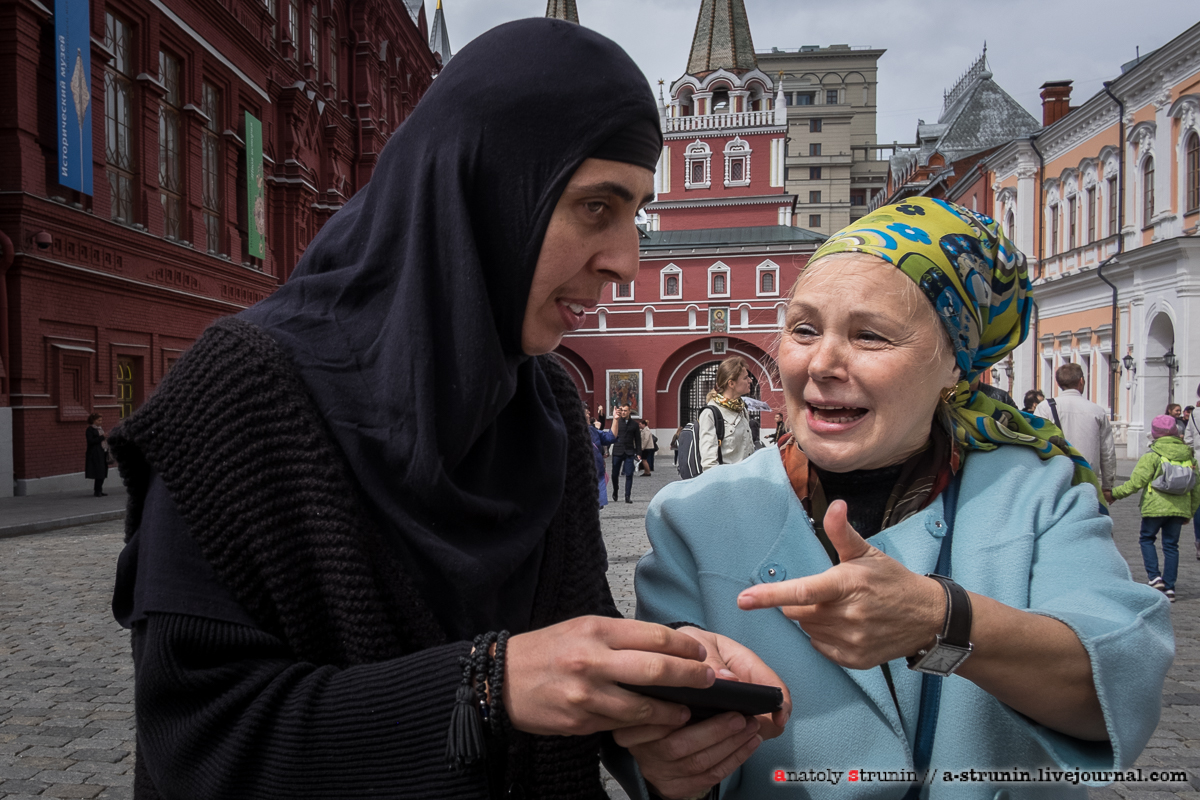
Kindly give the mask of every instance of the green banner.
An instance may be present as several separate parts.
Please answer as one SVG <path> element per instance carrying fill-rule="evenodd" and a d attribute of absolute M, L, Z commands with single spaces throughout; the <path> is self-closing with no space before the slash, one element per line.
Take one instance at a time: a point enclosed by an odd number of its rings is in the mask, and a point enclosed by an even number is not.
<path fill-rule="evenodd" d="M 247 227 L 249 235 L 248 244 L 249 256 L 265 259 L 266 217 L 264 186 L 262 137 L 262 123 L 248 112 L 245 112 L 246 171 L 247 179 Z"/>

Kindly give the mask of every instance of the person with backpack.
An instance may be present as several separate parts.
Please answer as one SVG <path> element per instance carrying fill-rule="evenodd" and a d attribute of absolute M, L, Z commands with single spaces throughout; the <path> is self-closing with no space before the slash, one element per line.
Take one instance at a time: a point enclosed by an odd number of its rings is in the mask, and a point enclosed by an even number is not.
<path fill-rule="evenodd" d="M 658 439 L 645 418 L 639 420 L 640 430 L 641 449 L 640 453 L 641 457 L 640 465 L 643 477 L 650 477 L 654 468 L 654 455 L 658 449 Z"/>
<path fill-rule="evenodd" d="M 1116 458 L 1114 437 L 1107 410 L 1084 397 L 1086 379 L 1082 367 L 1076 363 L 1065 363 L 1056 370 L 1055 379 L 1061 391 L 1058 395 L 1037 403 L 1034 414 L 1055 424 L 1066 438 L 1085 458 L 1099 479 L 1106 498 L 1111 502 L 1110 494 L 1116 478 Z"/>
<path fill-rule="evenodd" d="M 1178 542 L 1182 524 L 1196 513 L 1200 504 L 1200 482 L 1196 478 L 1197 467 L 1193 449 L 1180 439 L 1175 417 L 1163 414 L 1153 419 L 1151 429 L 1154 440 L 1150 451 L 1140 458 L 1129 481 L 1113 490 L 1113 498 L 1117 501 L 1142 489 L 1140 543 L 1149 585 L 1164 592 L 1172 603 L 1176 601 L 1175 587 L 1178 565 Z M 1163 571 L 1159 572 L 1155 540 L 1162 531 Z"/>
<path fill-rule="evenodd" d="M 698 416 L 696 441 L 702 469 L 706 470 L 721 464 L 733 464 L 743 460 L 754 453 L 755 447 L 749 417 L 743 397 L 751 392 L 752 379 L 745 361 L 739 356 L 733 356 L 723 361 L 718 367 L 715 388 L 707 395 L 707 404 Z M 720 425 L 716 419 L 718 414 L 722 417 Z"/>

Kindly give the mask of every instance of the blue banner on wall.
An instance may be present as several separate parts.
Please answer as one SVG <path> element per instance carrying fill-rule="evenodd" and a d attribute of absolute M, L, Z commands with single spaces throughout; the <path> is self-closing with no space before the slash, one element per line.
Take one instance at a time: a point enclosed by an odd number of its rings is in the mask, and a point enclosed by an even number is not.
<path fill-rule="evenodd" d="M 92 117 L 89 0 L 55 0 L 55 22 L 58 140 L 58 182 L 64 186 L 75 189 L 89 196 L 93 194 L 92 143 Z"/>

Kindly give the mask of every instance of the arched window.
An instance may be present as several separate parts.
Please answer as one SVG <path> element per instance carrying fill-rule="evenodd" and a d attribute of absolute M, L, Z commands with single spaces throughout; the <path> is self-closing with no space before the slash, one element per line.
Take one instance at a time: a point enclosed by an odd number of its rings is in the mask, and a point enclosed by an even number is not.
<path fill-rule="evenodd" d="M 1193 131 L 1187 139 L 1186 148 L 1187 192 L 1185 205 L 1186 211 L 1190 212 L 1200 210 L 1200 133 Z"/>
<path fill-rule="evenodd" d="M 681 296 L 681 279 L 682 273 L 679 267 L 673 264 L 668 264 L 660 273 L 661 280 L 660 287 L 660 299 L 679 299 Z"/>
<path fill-rule="evenodd" d="M 761 274 L 760 291 L 764 294 L 770 294 L 775 292 L 775 276 L 773 272 L 764 272 Z"/>
<path fill-rule="evenodd" d="M 1060 218 L 1058 204 L 1054 203 L 1049 206 L 1050 223 L 1050 243 L 1051 249 L 1050 256 L 1058 255 L 1060 244 Z"/>
<path fill-rule="evenodd" d="M 1147 158 L 1143 165 L 1143 225 L 1144 227 L 1149 225 L 1154 214 L 1155 207 L 1154 188 L 1154 175 L 1155 171 L 1153 158 Z"/>
<path fill-rule="evenodd" d="M 722 262 L 718 261 L 708 268 L 708 283 L 709 297 L 728 297 L 730 293 L 730 279 L 729 275 L 730 271 L 729 267 Z"/>
<path fill-rule="evenodd" d="M 1012 241 L 1015 241 L 1015 236 L 1016 232 L 1015 227 L 1015 215 L 1011 210 L 1006 214 L 1005 228 L 1007 237 Z"/>

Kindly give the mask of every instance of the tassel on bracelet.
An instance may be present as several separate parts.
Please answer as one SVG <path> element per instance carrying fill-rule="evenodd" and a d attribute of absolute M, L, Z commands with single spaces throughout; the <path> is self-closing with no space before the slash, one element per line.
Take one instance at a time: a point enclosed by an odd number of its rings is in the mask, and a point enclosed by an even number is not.
<path fill-rule="evenodd" d="M 503 703 L 504 662 L 509 635 L 507 631 L 483 633 L 474 638 L 472 654 L 458 658 L 462 672 L 462 681 L 457 690 L 448 733 L 446 756 L 451 768 L 461 770 L 479 763 L 486 756 L 485 722 L 494 737 L 503 737 L 513 730 Z M 494 644 L 495 656 L 490 653 Z"/>

